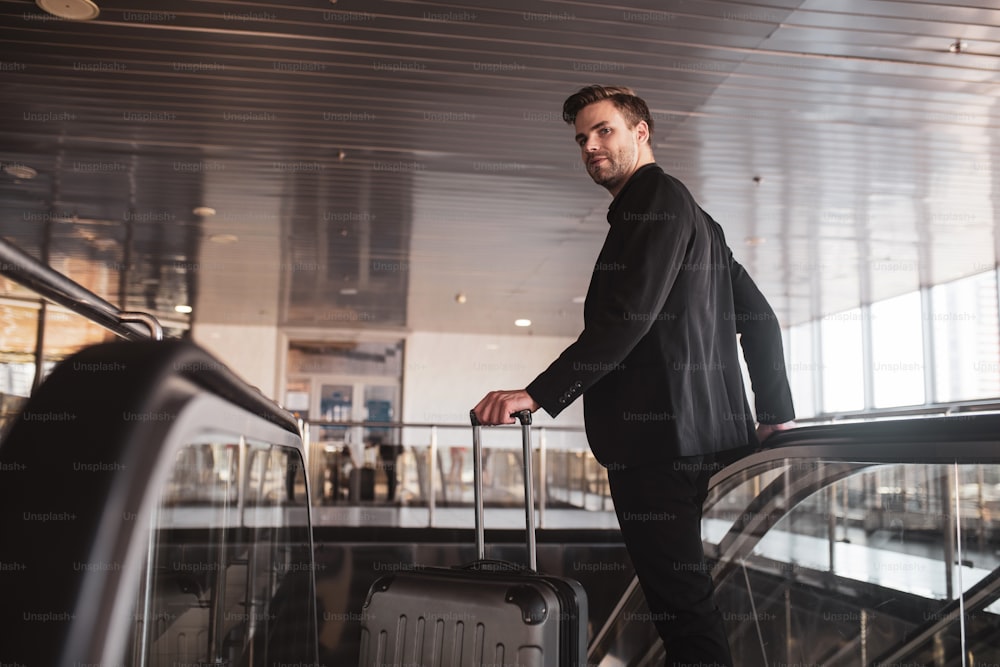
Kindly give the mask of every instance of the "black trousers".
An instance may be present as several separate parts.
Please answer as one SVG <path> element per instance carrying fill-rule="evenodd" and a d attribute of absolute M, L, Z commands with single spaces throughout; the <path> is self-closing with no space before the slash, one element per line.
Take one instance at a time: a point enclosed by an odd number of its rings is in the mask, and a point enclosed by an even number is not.
<path fill-rule="evenodd" d="M 608 471 L 611 492 L 624 540 L 651 613 L 651 618 L 663 640 L 667 658 L 666 665 L 673 667 L 731 667 L 733 663 L 722 616 L 713 599 L 714 588 L 709 567 L 705 564 L 701 534 L 702 509 L 711 475 L 723 465 L 713 457 L 681 457 L 670 462 L 622 469 L 611 467 Z"/>

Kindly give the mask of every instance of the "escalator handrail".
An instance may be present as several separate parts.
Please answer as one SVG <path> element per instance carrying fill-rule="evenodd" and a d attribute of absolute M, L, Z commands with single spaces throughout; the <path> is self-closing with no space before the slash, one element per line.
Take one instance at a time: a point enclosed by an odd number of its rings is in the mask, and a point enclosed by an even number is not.
<path fill-rule="evenodd" d="M 203 389 L 239 407 L 296 435 L 301 436 L 299 424 L 294 416 L 267 397 L 257 388 L 246 383 L 229 368 L 200 348 L 190 343 L 182 342 L 177 345 L 176 359 L 172 362 L 177 368 L 177 372 Z M 157 349 L 174 342 L 156 342 Z"/>
<path fill-rule="evenodd" d="M 67 308 L 123 338 L 130 341 L 146 340 L 156 335 L 150 325 L 138 326 L 130 316 L 99 296 L 34 258 L 6 239 L 0 239 L 0 273 L 51 301 Z"/>
<path fill-rule="evenodd" d="M 765 447 L 728 465 L 711 478 L 709 490 L 727 480 L 761 464 L 778 463 L 786 459 L 830 460 L 863 463 L 965 463 L 1000 462 L 1000 413 L 980 413 L 967 415 L 808 426 L 778 432 L 768 439 Z"/>

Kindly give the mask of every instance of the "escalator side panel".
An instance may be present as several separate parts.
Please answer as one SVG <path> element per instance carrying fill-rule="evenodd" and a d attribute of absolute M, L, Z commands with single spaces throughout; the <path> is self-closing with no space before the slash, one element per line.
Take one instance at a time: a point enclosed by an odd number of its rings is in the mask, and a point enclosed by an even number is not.
<path fill-rule="evenodd" d="M 172 341 L 151 343 L 112 343 L 88 348 L 59 365 L 31 399 L 0 447 L 0 468 L 8 478 L 0 487 L 0 562 L 11 565 L 0 572 L 7 600 L 0 615 L 5 638 L 0 654 L 1 662 L 29 665 L 119 664 L 133 624 L 134 605 L 150 536 L 150 520 L 177 453 L 195 434 L 212 430 L 245 433 L 292 448 L 301 459 L 301 443 L 294 421 L 203 351 L 188 342 Z M 302 507 L 308 527 L 308 504 Z"/>

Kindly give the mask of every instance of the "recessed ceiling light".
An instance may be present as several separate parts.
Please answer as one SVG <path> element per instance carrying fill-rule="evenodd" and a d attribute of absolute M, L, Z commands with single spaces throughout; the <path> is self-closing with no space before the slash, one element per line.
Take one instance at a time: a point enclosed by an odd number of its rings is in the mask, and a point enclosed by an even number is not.
<path fill-rule="evenodd" d="M 587 297 L 583 296 L 574 296 L 571 301 L 576 304 L 581 304 L 585 303 Z"/>
<path fill-rule="evenodd" d="M 745 244 L 749 246 L 758 246 L 763 244 L 767 241 L 765 237 L 757 236 L 751 236 L 744 239 Z"/>
<path fill-rule="evenodd" d="M 342 295 L 354 295 L 358 294 L 358 288 L 343 288 L 338 292 Z"/>
<path fill-rule="evenodd" d="M 455 301 L 460 304 L 464 304 L 467 300 L 467 296 L 463 293 L 459 293 L 455 295 Z"/>
<path fill-rule="evenodd" d="M 210 236 L 209 235 L 208 240 L 214 243 L 222 244 L 226 244 L 233 243 L 238 241 L 238 236 L 233 234 L 214 234 Z"/>
<path fill-rule="evenodd" d="M 516 319 L 514 325 L 520 327 L 526 327 L 531 326 L 532 323 L 530 319 Z"/>
<path fill-rule="evenodd" d="M 17 179 L 30 180 L 37 176 L 37 171 L 29 166 L 15 163 L 3 165 L 3 171 Z"/>
<path fill-rule="evenodd" d="M 199 206 L 194 208 L 192 212 L 196 215 L 203 217 L 210 217 L 216 215 L 216 211 L 214 208 L 206 206 Z"/>
<path fill-rule="evenodd" d="M 90 20 L 95 18 L 99 15 L 100 11 L 99 7 L 90 0 L 36 0 L 36 4 L 43 10 L 57 17 L 69 20 Z"/>
<path fill-rule="evenodd" d="M 194 310 L 190 305 L 181 305 L 176 305 L 174 309 L 176 312 L 185 314 L 190 313 Z"/>
<path fill-rule="evenodd" d="M 486 350 L 493 351 L 499 350 L 500 348 L 499 344 L 493 343 L 489 343 L 485 345 Z"/>

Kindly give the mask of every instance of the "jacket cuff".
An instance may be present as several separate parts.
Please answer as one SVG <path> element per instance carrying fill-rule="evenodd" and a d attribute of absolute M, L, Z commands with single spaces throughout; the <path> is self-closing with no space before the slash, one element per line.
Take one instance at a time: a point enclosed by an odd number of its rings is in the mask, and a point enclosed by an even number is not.
<path fill-rule="evenodd" d="M 527 392 L 550 416 L 554 418 L 582 394 L 584 384 L 578 380 L 573 382 L 568 386 L 561 389 L 553 387 L 547 387 L 541 375 L 525 388 Z"/>

